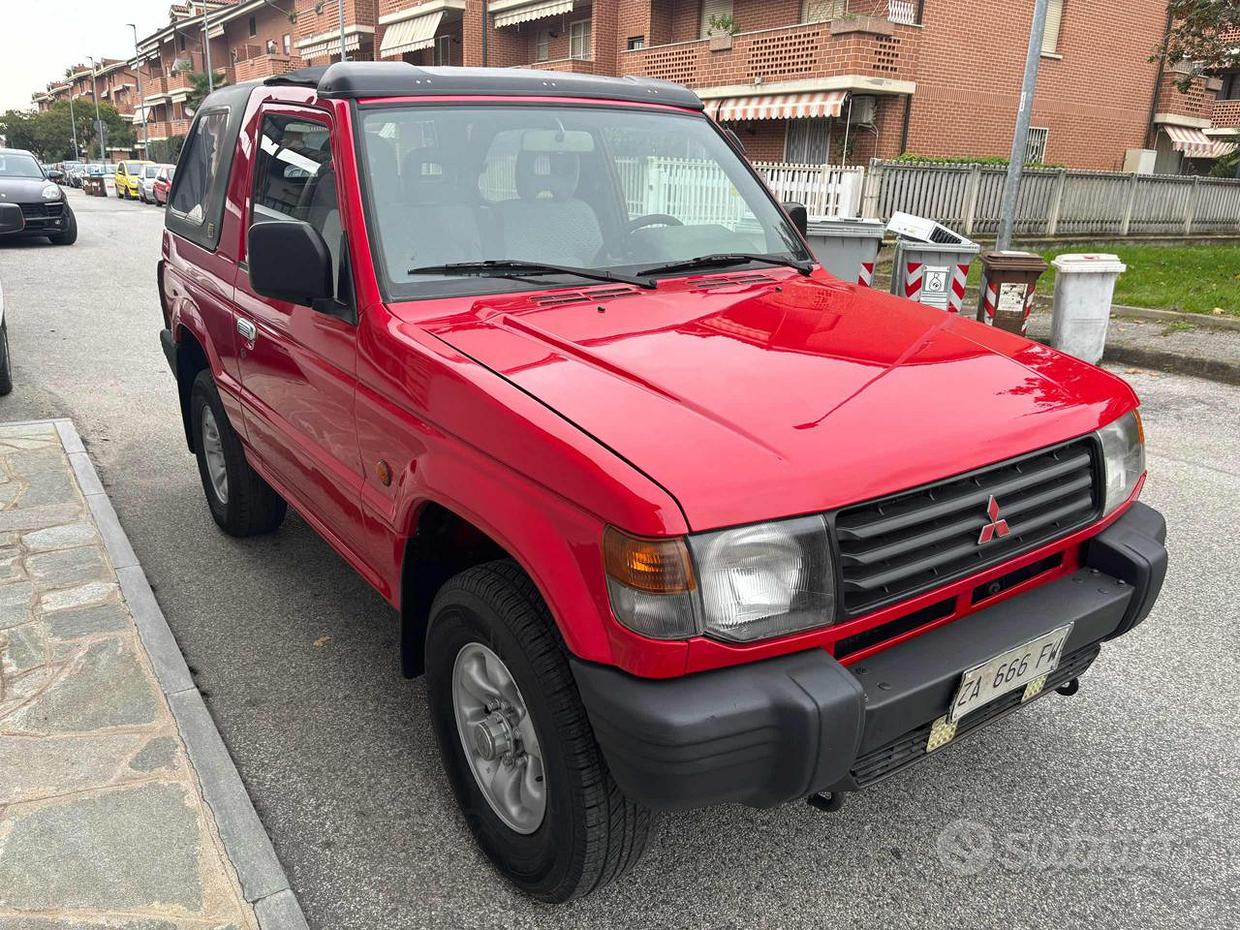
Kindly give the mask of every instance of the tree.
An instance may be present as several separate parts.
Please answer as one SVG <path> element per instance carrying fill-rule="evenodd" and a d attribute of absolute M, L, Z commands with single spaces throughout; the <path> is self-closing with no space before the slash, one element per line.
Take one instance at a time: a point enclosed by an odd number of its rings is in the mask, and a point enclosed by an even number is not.
<path fill-rule="evenodd" d="M 203 72 L 192 72 L 189 77 L 191 84 L 191 89 L 184 102 L 186 111 L 191 113 L 195 112 L 209 92 L 207 73 Z M 223 71 L 214 71 L 213 76 L 213 85 L 215 89 L 226 85 Z"/>
<path fill-rule="evenodd" d="M 10 146 L 29 149 L 44 162 L 70 160 L 76 157 L 73 146 L 73 128 L 76 128 L 78 142 L 82 156 L 102 160 L 107 154 L 99 152 L 98 136 L 94 123 L 95 115 L 94 102 L 88 98 L 78 98 L 71 109 L 68 101 L 59 101 L 44 112 L 20 111 L 8 111 L 0 116 L 0 132 L 7 136 Z M 108 101 L 99 101 L 99 116 L 105 127 L 105 144 L 128 149 L 134 144 L 134 135 L 131 127 Z"/>
<path fill-rule="evenodd" d="M 1235 0 L 1170 0 L 1168 7 L 1172 24 L 1168 32 L 1151 57 L 1152 61 L 1163 61 L 1173 64 L 1186 61 L 1191 68 L 1174 82 L 1181 92 L 1187 93 L 1194 80 L 1211 71 L 1226 70 L 1240 65 L 1240 3 Z"/>
<path fill-rule="evenodd" d="M 32 111 L 10 110 L 0 115 L 0 135 L 6 137 L 8 147 L 35 151 L 35 120 L 36 114 Z"/>

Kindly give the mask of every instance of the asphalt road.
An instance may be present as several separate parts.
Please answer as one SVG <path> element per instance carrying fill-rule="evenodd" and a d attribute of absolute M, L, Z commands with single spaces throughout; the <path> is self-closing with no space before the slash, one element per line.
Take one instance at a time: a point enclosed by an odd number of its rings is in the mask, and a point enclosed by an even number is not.
<path fill-rule="evenodd" d="M 451 799 L 430 734 L 422 685 L 398 676 L 395 614 L 295 516 L 270 538 L 241 542 L 220 535 L 209 518 L 193 463 L 183 444 L 172 382 L 157 342 L 159 315 L 154 275 L 163 216 L 152 207 L 72 193 L 81 233 L 76 246 L 0 245 L 16 389 L 0 402 L 0 420 L 70 415 L 82 434 L 314 928 L 683 927 L 969 926 L 1240 927 L 1240 717 L 1237 544 L 1240 521 L 1240 389 L 1187 378 L 1122 370 L 1144 397 L 1150 473 L 1145 499 L 1168 516 L 1173 570 L 1152 618 L 1104 653 L 1073 698 L 1050 697 L 823 815 L 797 803 L 770 812 L 728 807 L 666 817 L 644 861 L 627 880 L 585 901 L 557 909 L 531 904 L 500 881 L 474 848 Z"/>

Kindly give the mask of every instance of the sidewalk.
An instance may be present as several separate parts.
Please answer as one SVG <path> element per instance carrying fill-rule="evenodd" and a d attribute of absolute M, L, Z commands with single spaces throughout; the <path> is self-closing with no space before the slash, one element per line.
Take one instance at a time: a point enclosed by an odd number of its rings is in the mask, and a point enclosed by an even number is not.
<path fill-rule="evenodd" d="M 307 926 L 282 870 L 91 464 L 71 424 L 64 420 L 0 425 L 0 930 L 278 930 Z"/>

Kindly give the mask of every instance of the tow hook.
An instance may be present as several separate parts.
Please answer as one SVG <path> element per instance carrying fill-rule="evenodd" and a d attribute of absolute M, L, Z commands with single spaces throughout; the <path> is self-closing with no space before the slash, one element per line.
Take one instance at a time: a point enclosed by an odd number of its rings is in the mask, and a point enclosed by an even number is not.
<path fill-rule="evenodd" d="M 1079 678 L 1075 677 L 1055 689 L 1057 693 L 1064 696 L 1071 696 L 1077 693 L 1079 689 Z"/>
<path fill-rule="evenodd" d="M 821 812 L 833 812 L 838 811 L 843 807 L 845 799 L 845 792 L 818 792 L 809 796 L 806 800 L 811 807 Z"/>

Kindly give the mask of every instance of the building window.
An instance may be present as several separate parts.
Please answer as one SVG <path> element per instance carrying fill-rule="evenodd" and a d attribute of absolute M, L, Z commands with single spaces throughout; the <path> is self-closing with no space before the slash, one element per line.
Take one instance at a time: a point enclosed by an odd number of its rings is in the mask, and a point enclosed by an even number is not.
<path fill-rule="evenodd" d="M 1222 76 L 1222 88 L 1217 96 L 1217 100 L 1240 100 L 1240 72 L 1233 72 Z"/>
<path fill-rule="evenodd" d="M 274 39 L 267 39 L 265 46 L 265 53 L 269 55 L 275 54 L 277 50 L 277 46 Z"/>
<path fill-rule="evenodd" d="M 785 139 L 785 161 L 794 164 L 823 165 L 830 162 L 831 121 L 829 118 L 813 118 L 788 120 Z"/>
<path fill-rule="evenodd" d="M 539 62 L 546 62 L 549 58 L 550 35 L 548 30 L 544 29 L 538 32 L 536 38 L 535 60 Z"/>
<path fill-rule="evenodd" d="M 183 51 L 186 47 L 186 40 L 184 35 L 179 34 L 177 38 L 178 49 Z"/>
<path fill-rule="evenodd" d="M 1064 0 L 1048 0 L 1043 35 L 1041 53 L 1050 55 L 1057 54 L 1061 23 L 1062 21 Z"/>
<path fill-rule="evenodd" d="M 592 60 L 592 20 L 581 20 L 571 23 L 570 28 L 570 58 L 584 60 Z"/>
<path fill-rule="evenodd" d="M 700 27 L 700 38 L 707 38 L 715 32 L 710 25 L 713 19 L 733 18 L 733 0 L 703 0 Z"/>
<path fill-rule="evenodd" d="M 447 66 L 451 65 L 451 36 L 446 35 L 436 37 L 434 47 L 433 64 L 436 66 Z"/>
<path fill-rule="evenodd" d="M 817 22 L 824 22 L 836 19 L 845 15 L 847 11 L 847 0 L 803 0 L 801 21 L 806 23 Z"/>
<path fill-rule="evenodd" d="M 626 48 L 629 50 L 638 50 L 645 47 L 645 40 L 644 36 L 636 36 L 627 38 Z"/>
<path fill-rule="evenodd" d="M 1028 132 L 1026 147 L 1025 164 L 1044 164 L 1049 129 L 1045 128 L 1037 128 L 1031 127 Z"/>
<path fill-rule="evenodd" d="M 282 42 L 283 54 L 287 56 L 291 55 L 291 34 L 284 34 L 282 37 Z"/>
<path fill-rule="evenodd" d="M 257 30 L 256 17 L 252 15 L 248 20 L 248 34 L 251 38 L 257 35 Z"/>

